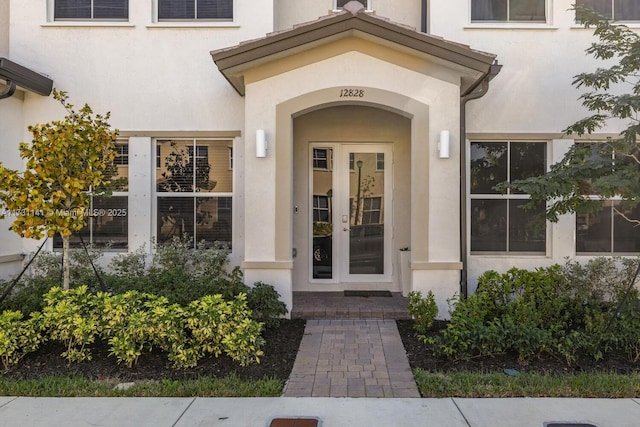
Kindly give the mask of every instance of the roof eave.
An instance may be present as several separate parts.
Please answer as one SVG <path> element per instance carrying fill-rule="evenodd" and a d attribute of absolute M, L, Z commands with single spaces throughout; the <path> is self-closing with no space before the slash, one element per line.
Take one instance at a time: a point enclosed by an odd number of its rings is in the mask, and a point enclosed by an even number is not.
<path fill-rule="evenodd" d="M 418 32 L 410 28 L 364 13 L 353 14 L 344 12 L 297 26 L 289 30 L 273 33 L 263 38 L 245 42 L 233 47 L 212 51 L 211 55 L 218 68 L 239 94 L 244 96 L 244 81 L 241 75 L 243 71 L 273 59 L 295 54 L 305 47 L 311 48 L 338 38 L 348 36 L 356 30 L 408 48 L 420 53 L 432 56 L 471 70 L 474 75 L 485 75 L 496 58 L 493 54 L 476 51 L 465 45 L 455 43 L 433 36 Z"/>

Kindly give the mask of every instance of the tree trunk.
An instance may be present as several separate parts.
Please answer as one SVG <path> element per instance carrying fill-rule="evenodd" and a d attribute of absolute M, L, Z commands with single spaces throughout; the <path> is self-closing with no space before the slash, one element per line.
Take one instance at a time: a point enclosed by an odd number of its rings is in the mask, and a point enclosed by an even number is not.
<path fill-rule="evenodd" d="M 69 236 L 62 236 L 63 246 L 63 255 L 62 259 L 63 267 L 63 289 L 69 289 L 70 281 L 70 274 L 69 251 Z"/>

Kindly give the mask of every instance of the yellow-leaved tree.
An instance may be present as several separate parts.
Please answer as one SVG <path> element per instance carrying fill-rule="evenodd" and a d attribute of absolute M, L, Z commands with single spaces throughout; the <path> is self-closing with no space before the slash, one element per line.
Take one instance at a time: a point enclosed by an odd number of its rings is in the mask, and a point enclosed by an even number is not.
<path fill-rule="evenodd" d="M 110 114 L 94 115 L 92 109 L 86 104 L 78 111 L 68 102 L 67 92 L 54 90 L 53 95 L 69 113 L 64 120 L 30 126 L 28 130 L 33 134 L 31 143 L 19 143 L 20 158 L 26 161 L 25 171 L 10 170 L 0 163 L 0 199 L 6 214 L 16 216 L 10 228 L 25 238 L 41 239 L 46 235 L 52 238 L 57 232 L 63 239 L 63 285 L 66 290 L 69 286 L 69 237 L 86 226 L 92 193 L 108 193 L 109 180 L 115 156 L 115 143 L 118 131 L 112 130 L 108 122 Z"/>

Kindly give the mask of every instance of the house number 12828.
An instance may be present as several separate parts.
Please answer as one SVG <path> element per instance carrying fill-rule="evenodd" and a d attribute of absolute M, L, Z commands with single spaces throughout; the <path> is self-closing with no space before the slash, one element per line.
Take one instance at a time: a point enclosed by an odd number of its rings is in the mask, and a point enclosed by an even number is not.
<path fill-rule="evenodd" d="M 342 89 L 340 92 L 340 97 L 364 97 L 365 92 L 364 89 Z"/>

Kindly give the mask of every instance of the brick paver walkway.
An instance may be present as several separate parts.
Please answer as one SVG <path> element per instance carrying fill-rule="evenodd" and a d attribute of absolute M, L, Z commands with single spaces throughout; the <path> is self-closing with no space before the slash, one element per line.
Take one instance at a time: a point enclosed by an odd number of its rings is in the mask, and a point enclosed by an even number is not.
<path fill-rule="evenodd" d="M 308 320 L 303 338 L 284 395 L 288 397 L 420 397 L 394 320 Z"/>
<path fill-rule="evenodd" d="M 293 292 L 293 308 L 291 314 L 291 318 L 314 319 L 412 319 L 407 308 L 408 300 L 399 293 L 392 293 L 390 297 L 369 298 L 344 296 L 344 292 Z"/>

